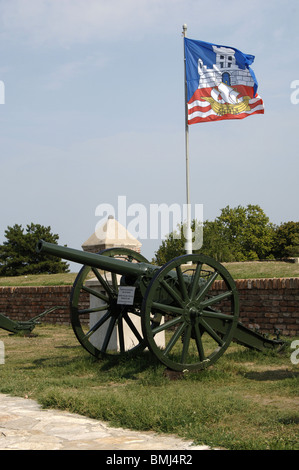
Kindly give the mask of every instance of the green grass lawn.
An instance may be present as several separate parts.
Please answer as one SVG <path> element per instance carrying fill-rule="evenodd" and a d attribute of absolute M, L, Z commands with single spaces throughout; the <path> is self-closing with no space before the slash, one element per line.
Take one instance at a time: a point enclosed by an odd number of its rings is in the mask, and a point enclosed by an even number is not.
<path fill-rule="evenodd" d="M 249 261 L 247 262 L 223 263 L 223 264 L 230 273 L 234 279 L 274 278 L 295 277 L 299 277 L 299 263 L 293 263 L 278 261 L 261 262 L 257 261 Z"/>
<path fill-rule="evenodd" d="M 32 275 L 28 275 L 5 277 L 0 277 L 0 286 L 47 286 L 68 285 L 72 285 L 78 273 L 61 273 L 59 274 L 48 274 Z"/>
<path fill-rule="evenodd" d="M 165 368 L 147 350 L 134 358 L 110 358 L 95 360 L 78 343 L 70 327 L 50 325 L 40 325 L 34 331 L 38 335 L 32 338 L 11 335 L 0 329 L 0 339 L 5 344 L 5 364 L 0 365 L 0 392 L 35 399 L 44 406 L 67 410 L 108 422 L 112 425 L 143 431 L 148 430 L 176 435 L 180 437 L 193 440 L 195 444 L 205 444 L 214 447 L 237 450 L 268 449 L 278 449 L 299 450 L 299 365 L 292 364 L 290 344 L 281 352 L 258 353 L 232 343 L 226 352 L 213 367 L 199 373 L 188 373 L 173 381 L 165 373 Z"/>

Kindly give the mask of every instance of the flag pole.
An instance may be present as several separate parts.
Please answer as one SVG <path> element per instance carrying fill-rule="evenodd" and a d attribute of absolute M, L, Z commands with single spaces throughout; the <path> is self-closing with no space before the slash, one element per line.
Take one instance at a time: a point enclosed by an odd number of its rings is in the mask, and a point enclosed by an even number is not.
<path fill-rule="evenodd" d="M 185 42 L 184 40 L 184 77 L 185 99 L 185 141 L 186 163 L 186 187 L 187 209 L 187 218 L 186 237 L 185 250 L 187 254 L 192 254 L 192 241 L 191 218 L 190 191 L 190 185 L 189 162 L 189 134 L 188 117 L 187 94 L 186 68 Z M 185 39 L 187 31 L 187 26 L 188 25 L 184 24 L 182 34 Z"/>

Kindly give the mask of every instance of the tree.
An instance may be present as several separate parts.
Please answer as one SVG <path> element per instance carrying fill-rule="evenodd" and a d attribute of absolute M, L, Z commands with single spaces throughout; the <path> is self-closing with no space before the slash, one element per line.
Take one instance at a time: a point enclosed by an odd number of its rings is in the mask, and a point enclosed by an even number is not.
<path fill-rule="evenodd" d="M 153 261 L 161 266 L 174 258 L 182 255 L 186 253 L 185 248 L 186 239 L 185 235 L 187 231 L 186 223 L 182 223 L 178 225 L 177 229 L 167 235 L 166 239 L 162 241 L 162 243 L 158 250 L 155 253 L 155 257 Z M 191 226 L 193 241 L 200 242 L 202 238 L 202 224 L 196 220 L 191 221 Z M 197 252 L 198 250 L 194 251 Z"/>
<path fill-rule="evenodd" d="M 224 229 L 229 242 L 234 247 L 234 251 L 236 255 L 236 261 L 260 259 L 264 259 L 270 256 L 272 250 L 274 238 L 274 226 L 270 223 L 269 219 L 261 208 L 257 205 L 249 205 L 245 208 L 241 206 L 232 209 L 228 206 L 221 210 L 221 214 L 217 219 Z"/>
<path fill-rule="evenodd" d="M 155 257 L 154 261 L 160 266 L 164 265 L 165 263 L 178 256 L 184 254 L 184 250 L 185 238 L 183 232 L 183 225 L 178 227 L 178 231 L 171 232 L 166 238 L 162 243 L 159 248 L 155 253 Z"/>
<path fill-rule="evenodd" d="M 59 236 L 51 233 L 51 227 L 45 227 L 41 225 L 32 223 L 26 226 L 26 234 L 21 225 L 16 224 L 12 227 L 8 227 L 5 231 L 6 240 L 0 248 L 0 276 L 14 276 L 30 274 L 50 273 L 48 274 L 67 272 L 69 271 L 68 263 L 50 255 L 43 255 L 36 253 L 35 249 L 39 238 L 51 243 L 57 244 Z"/>
<path fill-rule="evenodd" d="M 288 221 L 290 222 L 282 223 L 280 226 L 276 227 L 274 239 L 274 247 L 273 251 L 276 258 L 292 257 L 299 257 L 299 222 Z"/>
<path fill-rule="evenodd" d="M 239 206 L 235 208 L 226 207 L 221 210 L 221 214 L 213 221 L 205 221 L 203 225 L 203 244 L 200 250 L 195 251 L 211 256 L 220 262 L 241 261 L 248 260 L 263 259 L 271 257 L 274 240 L 274 226 L 270 223 L 269 219 L 263 211 L 258 205 L 249 205 L 246 207 Z M 169 261 L 172 257 L 184 254 L 184 248 L 183 225 L 180 226 L 181 238 L 177 239 L 173 233 L 169 234 L 156 253 L 156 259 L 164 262 Z M 193 220 L 192 225 L 192 230 L 194 231 L 196 224 Z"/>
<path fill-rule="evenodd" d="M 203 227 L 203 244 L 200 252 L 212 257 L 216 260 L 220 262 L 227 261 L 234 261 L 240 257 L 236 251 L 234 245 L 230 240 L 230 237 L 228 233 L 228 229 L 221 224 L 219 220 L 213 221 L 205 221 Z"/>

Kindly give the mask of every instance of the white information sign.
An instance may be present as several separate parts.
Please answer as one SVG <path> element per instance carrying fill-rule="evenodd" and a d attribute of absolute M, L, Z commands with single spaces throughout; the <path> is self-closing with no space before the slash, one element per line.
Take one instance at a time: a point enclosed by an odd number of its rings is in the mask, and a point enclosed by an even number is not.
<path fill-rule="evenodd" d="M 119 286 L 118 296 L 117 300 L 117 304 L 126 305 L 133 305 L 135 292 L 136 287 L 130 286 Z"/>

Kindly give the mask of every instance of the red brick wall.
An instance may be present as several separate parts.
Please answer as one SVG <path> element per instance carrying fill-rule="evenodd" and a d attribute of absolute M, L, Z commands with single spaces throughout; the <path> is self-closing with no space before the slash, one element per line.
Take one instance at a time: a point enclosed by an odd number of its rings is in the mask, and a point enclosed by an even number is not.
<path fill-rule="evenodd" d="M 70 325 L 70 316 L 69 303 L 72 286 L 46 286 L 44 287 L 0 287 L 0 312 L 13 320 L 26 320 L 36 316 L 44 311 L 56 306 L 60 306 L 64 307 L 46 315 L 41 321 L 51 323 Z M 89 302 L 89 297 L 86 293 L 86 302 Z"/>
<path fill-rule="evenodd" d="M 239 293 L 240 303 L 240 320 L 247 326 L 259 327 L 261 333 L 274 333 L 274 326 L 280 329 L 283 336 L 299 336 L 299 278 L 283 278 L 281 279 L 263 279 L 237 280 L 236 285 Z M 14 320 L 27 320 L 54 306 L 63 306 L 67 309 L 60 309 L 44 317 L 44 322 L 64 324 L 70 324 L 69 313 L 69 300 L 72 286 L 51 286 L 47 287 L 0 287 L 0 312 Z M 220 290 L 224 289 L 222 281 L 215 281 L 214 290 Z M 88 305 L 88 293 L 85 299 Z"/>
<path fill-rule="evenodd" d="M 240 321 L 246 326 L 258 328 L 260 332 L 265 333 L 273 334 L 275 327 L 279 329 L 284 336 L 299 336 L 299 278 L 277 278 L 275 279 L 259 279 L 237 280 L 236 285 L 239 294 L 240 306 Z M 215 290 L 223 290 L 224 286 L 222 281 L 216 281 L 213 286 Z"/>

